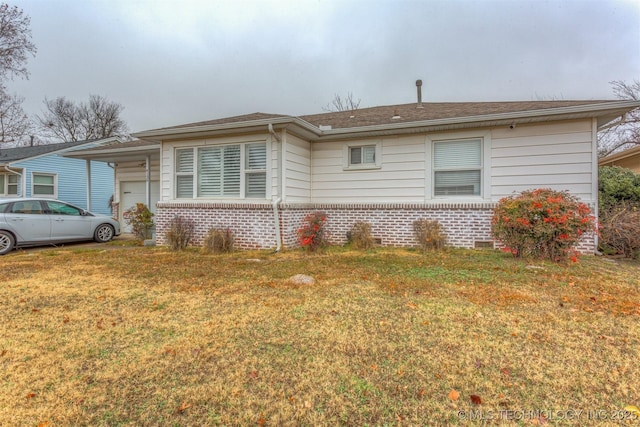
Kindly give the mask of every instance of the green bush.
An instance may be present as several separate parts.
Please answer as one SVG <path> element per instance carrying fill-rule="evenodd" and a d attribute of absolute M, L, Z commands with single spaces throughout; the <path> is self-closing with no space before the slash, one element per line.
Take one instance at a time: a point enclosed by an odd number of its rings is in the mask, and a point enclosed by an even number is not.
<path fill-rule="evenodd" d="M 356 249 L 368 249 L 372 248 L 375 244 L 375 240 L 372 234 L 371 226 L 368 222 L 358 221 L 352 226 L 347 235 L 349 243 Z"/>
<path fill-rule="evenodd" d="M 126 223 L 132 227 L 133 234 L 140 240 L 144 240 L 150 238 L 151 231 L 155 224 L 153 218 L 154 215 L 144 203 L 136 203 L 136 207 L 132 207 L 123 212 L 123 217 Z"/>
<path fill-rule="evenodd" d="M 442 249 L 446 242 L 446 236 L 440 223 L 436 220 L 420 219 L 413 222 L 414 233 L 423 252 L 430 250 L 435 250 Z"/>
<path fill-rule="evenodd" d="M 234 248 L 234 241 L 235 241 L 233 233 L 229 228 L 223 229 L 211 228 L 208 232 L 204 240 L 204 251 L 212 253 L 225 253 L 232 252 Z"/>
<path fill-rule="evenodd" d="M 549 189 L 534 189 L 501 199 L 494 211 L 492 222 L 492 230 L 494 237 L 503 243 L 515 257 L 526 256 L 557 261 L 567 259 L 573 252 L 574 247 L 584 233 L 595 231 L 595 219 L 591 214 L 590 208 L 574 196 L 565 191 L 557 191 Z M 574 255 L 571 259 L 576 260 Z"/>
<path fill-rule="evenodd" d="M 170 222 L 169 230 L 167 231 L 166 236 L 169 245 L 172 250 L 183 250 L 188 246 L 193 237 L 195 227 L 194 222 L 190 220 L 177 215 Z"/>
<path fill-rule="evenodd" d="M 625 202 L 628 205 L 635 205 L 640 206 L 640 174 L 635 173 L 629 169 L 616 166 L 604 166 L 599 168 L 598 188 L 599 190 L 599 205 L 601 213 L 617 205 L 621 202 Z"/>

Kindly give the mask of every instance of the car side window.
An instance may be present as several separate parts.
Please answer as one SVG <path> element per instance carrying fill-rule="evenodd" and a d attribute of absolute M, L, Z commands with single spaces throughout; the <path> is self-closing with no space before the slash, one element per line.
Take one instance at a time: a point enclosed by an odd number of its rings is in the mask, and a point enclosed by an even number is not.
<path fill-rule="evenodd" d="M 17 214 L 43 214 L 42 207 L 39 201 L 20 201 L 18 202 L 14 202 L 9 212 Z"/>
<path fill-rule="evenodd" d="M 8 203 L 3 203 L 5 204 L 0 204 L 0 213 L 4 213 L 6 212 L 9 205 Z"/>
<path fill-rule="evenodd" d="M 53 214 L 64 215 L 81 216 L 83 211 L 73 206 L 68 205 L 64 203 L 49 201 L 45 203 L 47 203 L 49 210 Z"/>

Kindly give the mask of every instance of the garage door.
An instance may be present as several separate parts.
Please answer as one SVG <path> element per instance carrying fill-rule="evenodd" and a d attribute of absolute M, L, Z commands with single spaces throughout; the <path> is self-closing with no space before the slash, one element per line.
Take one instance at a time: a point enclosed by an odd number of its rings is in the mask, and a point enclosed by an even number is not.
<path fill-rule="evenodd" d="M 135 207 L 137 203 L 146 203 L 146 182 L 142 181 L 130 181 L 126 182 L 121 182 L 120 209 L 120 220 L 123 232 L 127 233 L 131 232 L 131 230 L 122 217 L 122 212 L 132 207 Z M 151 181 L 151 192 L 150 196 L 151 204 L 149 208 L 155 215 L 156 209 L 156 204 L 159 200 L 159 181 Z"/>

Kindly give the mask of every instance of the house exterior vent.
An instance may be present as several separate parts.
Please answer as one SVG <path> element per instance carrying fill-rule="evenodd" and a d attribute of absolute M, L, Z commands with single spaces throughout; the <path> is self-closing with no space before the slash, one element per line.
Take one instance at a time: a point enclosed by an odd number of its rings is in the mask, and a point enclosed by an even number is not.
<path fill-rule="evenodd" d="M 418 79 L 420 80 L 416 80 L 417 94 L 417 108 L 423 108 L 422 101 L 422 90 L 421 92 L 422 84 L 422 80 Z"/>

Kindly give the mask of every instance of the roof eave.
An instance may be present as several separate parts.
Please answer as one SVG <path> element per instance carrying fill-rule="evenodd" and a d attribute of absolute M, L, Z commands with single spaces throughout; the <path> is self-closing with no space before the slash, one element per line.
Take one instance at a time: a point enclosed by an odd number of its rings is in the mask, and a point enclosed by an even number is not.
<path fill-rule="evenodd" d="M 299 132 L 314 138 L 318 136 L 320 132 L 318 128 L 303 120 L 296 117 L 289 116 L 279 117 L 212 125 L 169 128 L 133 133 L 132 136 L 143 139 L 155 142 L 159 142 L 169 140 L 195 138 L 201 138 L 226 134 L 242 133 L 262 131 L 268 131 L 268 126 L 271 125 L 276 129 L 280 129 L 284 128 L 291 129 L 297 127 Z"/>

